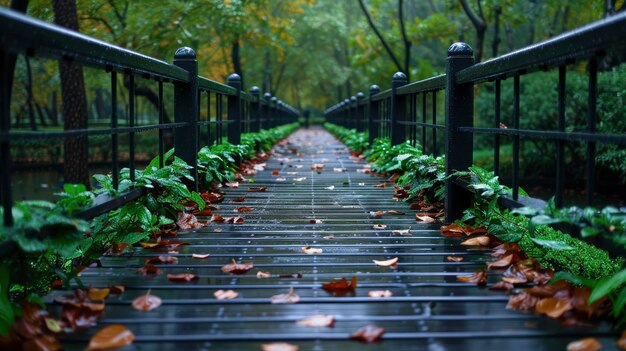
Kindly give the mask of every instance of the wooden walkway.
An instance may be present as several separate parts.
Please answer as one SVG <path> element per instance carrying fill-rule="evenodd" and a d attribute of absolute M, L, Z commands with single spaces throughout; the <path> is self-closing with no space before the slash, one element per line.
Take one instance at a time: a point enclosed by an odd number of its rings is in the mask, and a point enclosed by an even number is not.
<path fill-rule="evenodd" d="M 180 233 L 177 239 L 191 244 L 178 248 L 178 264 L 160 265 L 163 274 L 145 277 L 137 274 L 145 259 L 160 255 L 148 249 L 137 249 L 132 257 L 102 257 L 102 268 L 89 268 L 81 274 L 86 286 L 101 287 L 119 284 L 128 286 L 125 294 L 107 299 L 106 316 L 97 327 L 63 341 L 68 349 L 83 349 L 95 330 L 109 324 L 124 324 L 136 335 L 136 341 L 125 350 L 260 350 L 263 343 L 283 341 L 299 346 L 301 350 L 529 350 L 564 350 L 568 342 L 590 334 L 588 329 L 561 328 L 554 320 L 505 309 L 508 295 L 456 281 L 456 275 L 470 274 L 490 260 L 489 252 L 459 246 L 459 239 L 441 237 L 437 225 L 419 224 L 405 203 L 392 200 L 393 187 L 375 188 L 385 179 L 356 171 L 364 168 L 365 162 L 350 157 L 344 146 L 323 130 L 313 130 L 295 132 L 287 144 L 276 148 L 265 169 L 254 176 L 254 184 L 242 183 L 238 189 L 228 189 L 219 213 L 225 217 L 234 215 L 233 208 L 244 205 L 254 207 L 253 212 L 243 214 L 244 224 L 213 224 L 195 231 Z M 322 289 L 321 284 L 344 277 L 358 277 L 358 288 L 343 296 L 334 296 Z M 381 341 L 367 345 L 349 339 L 350 334 L 371 323 L 386 329 Z M 163 306 L 148 312 L 140 312 L 129 306 L 134 299 L 149 290 L 163 299 Z M 332 328 L 300 326 L 295 322 L 315 314 L 330 314 L 336 319 Z M 239 262 L 253 262 L 255 268 L 243 275 L 228 275 L 219 269 L 233 258 Z M 271 304 L 271 296 L 288 292 L 292 286 L 301 299 L 297 304 Z M 168 281 L 166 273 L 195 273 L 200 279 L 186 283 Z M 234 300 L 217 300 L 212 295 L 218 289 L 235 289 L 240 295 Z M 376 266 L 371 260 L 384 260 L 399 257 L 398 268 Z M 372 218 L 370 211 L 401 210 L 407 214 Z M 393 298 L 368 298 L 369 290 L 391 290 Z M 305 246 L 323 249 L 322 254 L 308 255 L 300 251 Z M 268 186 L 267 192 L 247 192 L 248 186 Z M 392 235 L 392 229 L 409 229 L 411 236 Z M 257 271 L 271 271 L 271 278 L 257 279 Z M 448 262 L 449 254 L 465 257 L 463 262 Z M 192 253 L 211 254 L 208 259 L 192 259 Z M 325 164 L 321 173 L 311 170 L 312 164 Z M 387 224 L 386 230 L 373 229 L 374 224 Z M 234 203 L 230 200 L 245 196 L 245 203 Z M 490 283 L 499 280 L 496 274 L 490 276 Z M 604 345 L 612 345 L 611 338 L 602 340 Z M 334 172 L 332 168 L 345 168 L 345 172 Z M 310 223 L 317 218 L 323 223 Z"/>

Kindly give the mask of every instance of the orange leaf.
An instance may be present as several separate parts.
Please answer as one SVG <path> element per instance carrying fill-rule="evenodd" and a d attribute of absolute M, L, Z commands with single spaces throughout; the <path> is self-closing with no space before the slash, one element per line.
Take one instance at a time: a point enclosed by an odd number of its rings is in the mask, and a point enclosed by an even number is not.
<path fill-rule="evenodd" d="M 398 259 L 398 257 L 396 257 L 391 259 L 383 261 L 373 260 L 374 263 L 378 266 L 393 266 L 397 265 Z"/>
<path fill-rule="evenodd" d="M 192 258 L 199 259 L 205 259 L 209 257 L 211 255 L 209 254 L 194 254 L 196 253 L 192 254 Z"/>
<path fill-rule="evenodd" d="M 291 287 L 289 293 L 275 295 L 271 297 L 271 303 L 276 304 L 294 304 L 299 302 L 299 297 L 294 291 L 293 287 Z"/>
<path fill-rule="evenodd" d="M 393 293 L 389 290 L 373 290 L 368 292 L 368 296 L 371 297 L 376 298 L 389 297 L 393 296 Z"/>
<path fill-rule="evenodd" d="M 162 304 L 162 300 L 157 296 L 151 294 L 149 289 L 145 295 L 140 296 L 133 300 L 132 307 L 140 311 L 149 311 L 158 307 Z"/>
<path fill-rule="evenodd" d="M 211 218 L 211 222 L 223 222 L 224 220 L 224 219 L 221 215 L 217 214 L 213 214 Z"/>
<path fill-rule="evenodd" d="M 246 206 L 241 206 L 233 209 L 234 212 L 244 213 L 248 212 L 252 212 L 254 209 L 254 208 Z"/>
<path fill-rule="evenodd" d="M 122 347 L 131 344 L 135 338 L 134 334 L 123 325 L 113 324 L 99 330 L 91 339 L 87 348 L 87 351 L 105 350 L 109 349 Z"/>
<path fill-rule="evenodd" d="M 447 256 L 447 259 L 448 261 L 459 262 L 463 261 L 464 258 L 460 256 Z"/>
<path fill-rule="evenodd" d="M 239 296 L 239 293 L 233 290 L 222 290 L 220 289 L 213 294 L 216 299 L 223 300 L 228 300 L 233 299 Z"/>
<path fill-rule="evenodd" d="M 265 192 L 269 189 L 266 187 L 249 187 L 248 190 L 250 192 Z"/>
<path fill-rule="evenodd" d="M 504 281 L 501 281 L 497 283 L 488 288 L 491 290 L 496 290 L 511 291 L 514 287 L 514 285 L 508 282 Z"/>
<path fill-rule="evenodd" d="M 377 341 L 380 339 L 385 330 L 381 328 L 374 325 L 369 325 L 364 327 L 363 327 L 358 330 L 349 337 L 352 339 L 357 340 L 365 342 L 370 343 Z"/>
<path fill-rule="evenodd" d="M 398 211 L 394 210 L 389 210 L 384 212 L 385 215 L 389 214 L 394 215 L 405 215 L 405 213 L 403 212 Z"/>
<path fill-rule="evenodd" d="M 545 298 L 538 301 L 535 307 L 535 311 L 541 314 L 545 314 L 555 319 L 561 317 L 564 313 L 573 309 L 569 299 L 565 298 L 549 297 L 551 298 Z"/>
<path fill-rule="evenodd" d="M 243 274 L 247 272 L 249 270 L 253 268 L 253 262 L 241 263 L 242 264 L 236 263 L 235 259 L 232 259 L 232 263 L 230 264 L 224 265 L 221 269 L 224 273 L 237 274 Z"/>
<path fill-rule="evenodd" d="M 197 275 L 188 273 L 184 273 L 180 274 L 167 274 L 167 276 L 168 280 L 172 281 L 183 282 L 188 282 L 192 280 L 195 280 L 199 278 Z"/>
<path fill-rule="evenodd" d="M 281 173 L 278 171 L 272 171 L 272 175 L 278 175 Z"/>
<path fill-rule="evenodd" d="M 327 315 L 322 314 L 318 315 L 315 315 L 302 320 L 298 320 L 296 323 L 299 325 L 310 327 L 332 327 L 334 323 L 334 317 L 331 315 Z"/>
<path fill-rule="evenodd" d="M 345 294 L 349 292 L 353 292 L 357 286 L 357 277 L 353 276 L 349 284 L 345 277 L 338 281 L 333 280 L 328 283 L 322 283 L 322 289 L 339 296 Z"/>
<path fill-rule="evenodd" d="M 301 252 L 302 252 L 306 254 L 320 254 L 324 251 L 323 250 L 319 248 L 315 248 L 308 246 L 306 246 L 301 248 Z"/>
<path fill-rule="evenodd" d="M 378 184 L 373 187 L 381 188 L 385 188 L 387 187 L 387 183 L 385 182 Z"/>
<path fill-rule="evenodd" d="M 590 337 L 570 342 L 567 346 L 567 351 L 597 351 L 602 349 L 602 344 L 595 338 Z M 624 349 L 623 347 L 620 348 Z M 619 347 L 619 341 L 618 344 Z"/>
<path fill-rule="evenodd" d="M 311 166 L 311 170 L 320 171 L 324 169 L 325 167 L 325 165 L 323 164 L 314 164 Z"/>
<path fill-rule="evenodd" d="M 100 289 L 90 288 L 87 293 L 87 297 L 88 296 L 90 300 L 103 300 L 107 298 L 111 290 L 108 288 Z"/>
<path fill-rule="evenodd" d="M 281 342 L 281 343 L 262 344 L 262 350 L 265 351 L 299 351 L 299 346 L 290 344 Z"/>
<path fill-rule="evenodd" d="M 489 245 L 491 240 L 489 236 L 483 236 L 485 235 L 481 236 L 470 238 L 462 242 L 461 241 L 461 245 L 478 246 L 487 246 Z"/>
<path fill-rule="evenodd" d="M 493 268 L 505 268 L 511 265 L 513 258 L 514 254 L 509 254 L 498 260 L 493 262 L 489 262 L 488 261 L 487 266 L 490 271 Z"/>
<path fill-rule="evenodd" d="M 486 272 L 482 269 L 477 269 L 473 274 L 464 276 L 456 276 L 457 280 L 462 282 L 475 283 L 479 285 L 482 285 L 486 283 Z"/>

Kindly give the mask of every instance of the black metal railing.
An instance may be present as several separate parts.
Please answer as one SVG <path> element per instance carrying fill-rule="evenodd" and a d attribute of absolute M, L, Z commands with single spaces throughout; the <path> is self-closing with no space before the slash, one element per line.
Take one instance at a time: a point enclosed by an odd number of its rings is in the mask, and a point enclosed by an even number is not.
<path fill-rule="evenodd" d="M 586 147 L 586 201 L 591 206 L 596 182 L 596 143 L 626 146 L 626 135 L 597 132 L 598 62 L 609 55 L 623 58 L 626 45 L 626 14 L 620 14 L 563 34 L 548 40 L 475 65 L 471 46 L 464 43 L 455 43 L 448 48 L 446 74 L 408 84 L 405 75 L 399 72 L 394 75 L 391 82 L 392 88 L 381 92 L 377 85 L 371 85 L 370 96 L 361 100 L 347 99 L 327 109 L 325 115 L 328 121 L 361 131 L 359 121 L 367 121 L 370 141 L 377 137 L 389 137 L 393 145 L 409 140 L 422 145 L 425 153 L 438 154 L 438 131 L 443 132 L 445 137 L 446 176 L 457 170 L 464 170 L 471 166 L 473 161 L 473 135 L 478 134 L 492 135 L 494 140 L 494 168 L 497 175 L 500 170 L 501 137 L 511 138 L 512 148 L 512 168 L 511 183 L 513 204 L 519 204 L 520 162 L 520 139 L 543 139 L 556 143 L 555 167 L 556 171 L 555 187 L 556 191 L 555 200 L 557 206 L 562 207 L 565 187 L 565 141 L 583 143 Z M 557 127 L 553 130 L 539 130 L 520 127 L 521 114 L 520 105 L 520 79 L 525 75 L 558 68 Z M 586 73 L 588 77 L 587 108 L 587 124 L 585 131 L 567 131 L 565 115 L 565 100 L 567 67 L 581 61 L 586 61 Z M 466 187 L 457 179 L 449 178 L 446 182 L 445 210 L 449 222 L 461 218 L 463 212 L 470 203 L 471 196 Z M 494 94 L 492 127 L 474 127 L 474 100 L 476 87 L 492 83 Z M 501 90 L 503 80 L 513 78 L 512 125 L 507 126 L 501 125 L 503 105 Z M 437 123 L 437 93 L 445 89 L 445 123 Z M 530 110 L 534 106 L 524 106 Z"/>
<path fill-rule="evenodd" d="M 111 135 L 111 170 L 114 184 L 117 188 L 120 163 L 119 140 L 120 135 L 128 135 L 128 163 L 131 179 L 135 172 L 135 134 L 149 131 L 158 131 L 158 154 L 162 160 L 164 152 L 164 132 L 173 131 L 175 154 L 193 167 L 191 171 L 195 180 L 190 186 L 197 189 L 197 153 L 201 145 L 220 143 L 225 139 L 234 144 L 239 144 L 241 132 L 254 132 L 297 120 L 300 112 L 265 92 L 262 99 L 258 87 L 251 88 L 249 94 L 241 90 L 241 79 L 236 73 L 228 77 L 228 84 L 222 84 L 198 75 L 198 63 L 194 50 L 186 47 L 178 49 L 171 64 L 86 36 L 76 32 L 5 9 L 0 7 L 0 83 L 2 87 L 0 94 L 0 196 L 4 213 L 4 226 L 11 226 L 13 221 L 11 208 L 13 204 L 11 142 L 20 139 L 60 139 L 101 135 Z M 11 129 L 9 70 L 6 63 L 9 55 L 23 54 L 32 57 L 69 61 L 105 72 L 110 76 L 111 105 L 110 127 L 47 132 L 37 131 L 16 131 Z M 156 82 L 158 93 L 158 124 L 138 125 L 135 102 L 137 77 Z M 128 80 L 127 126 L 118 126 L 118 75 Z M 92 217 L 119 205 L 136 196 L 125 195 L 117 199 L 101 202 L 84 217 Z M 168 123 L 164 122 L 164 105 L 169 103 L 173 105 L 175 121 Z M 171 84 L 173 88 L 173 101 L 164 101 L 164 84 Z M 202 100 L 206 102 L 206 116 L 200 116 Z"/>

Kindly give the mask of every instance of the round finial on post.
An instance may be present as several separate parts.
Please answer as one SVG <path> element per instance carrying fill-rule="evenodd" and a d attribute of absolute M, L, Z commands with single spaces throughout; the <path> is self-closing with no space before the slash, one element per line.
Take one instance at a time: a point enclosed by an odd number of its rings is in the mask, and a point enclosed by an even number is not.
<path fill-rule="evenodd" d="M 228 76 L 227 81 L 229 83 L 237 82 L 241 82 L 241 78 L 237 73 L 233 73 Z"/>
<path fill-rule="evenodd" d="M 356 99 L 359 100 L 364 99 L 365 97 L 365 96 L 362 92 L 358 92 L 356 95 Z"/>
<path fill-rule="evenodd" d="M 254 96 L 259 96 L 260 92 L 260 91 L 259 87 L 255 86 L 254 86 L 250 88 L 250 94 Z"/>
<path fill-rule="evenodd" d="M 353 103 L 357 101 L 357 100 L 356 96 L 351 96 L 350 98 L 350 102 Z"/>
<path fill-rule="evenodd" d="M 347 98 L 346 99 L 345 98 L 343 102 L 345 103 L 343 104 L 349 104 L 350 102 L 351 101 Z"/>
<path fill-rule="evenodd" d="M 283 105 L 283 101 L 281 100 L 277 100 L 277 104 L 279 105 Z"/>
<path fill-rule="evenodd" d="M 397 72 L 393 75 L 392 79 L 392 83 L 396 83 L 400 85 L 405 85 L 407 82 L 407 76 L 402 72 Z"/>
<path fill-rule="evenodd" d="M 456 42 L 451 45 L 448 49 L 448 57 L 453 56 L 472 56 L 473 54 L 473 49 L 467 43 L 461 42 Z"/>
<path fill-rule="evenodd" d="M 271 94 L 269 92 L 265 92 L 263 95 L 264 100 L 268 102 L 271 100 Z"/>
<path fill-rule="evenodd" d="M 271 99 L 272 103 L 276 103 L 278 99 L 276 98 L 278 97 L 275 96 L 271 97 Z"/>
<path fill-rule="evenodd" d="M 375 85 L 371 85 L 369 91 L 370 89 L 370 96 L 378 94 L 380 91 L 380 87 L 378 85 L 374 84 Z"/>
<path fill-rule="evenodd" d="M 196 59 L 196 53 L 192 48 L 188 47 L 182 47 L 178 49 L 177 49 L 175 53 L 175 59 Z"/>

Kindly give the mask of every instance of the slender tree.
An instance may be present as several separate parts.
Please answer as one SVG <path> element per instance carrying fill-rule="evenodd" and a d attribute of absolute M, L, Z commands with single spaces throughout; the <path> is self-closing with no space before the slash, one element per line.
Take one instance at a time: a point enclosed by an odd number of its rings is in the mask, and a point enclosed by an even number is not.
<path fill-rule="evenodd" d="M 473 45 L 475 62 L 480 62 L 483 56 L 484 44 L 485 36 L 487 28 L 487 24 L 484 16 L 480 0 L 476 1 L 478 9 L 478 13 L 475 13 L 471 8 L 466 0 L 459 0 L 460 3 L 464 11 L 470 20 L 475 29 L 476 33 L 476 39 L 474 47 Z"/>
<path fill-rule="evenodd" d="M 87 128 L 87 101 L 82 67 L 74 62 L 67 60 L 60 60 L 59 65 L 61 83 L 62 105 L 64 120 L 64 129 L 67 130 Z M 64 177 L 66 183 L 76 183 L 89 184 L 88 161 L 88 137 L 65 138 L 64 145 L 65 160 L 64 165 Z M 53 0 L 53 8 L 55 16 L 55 23 L 74 31 L 79 31 L 76 4 L 76 0 Z"/>

